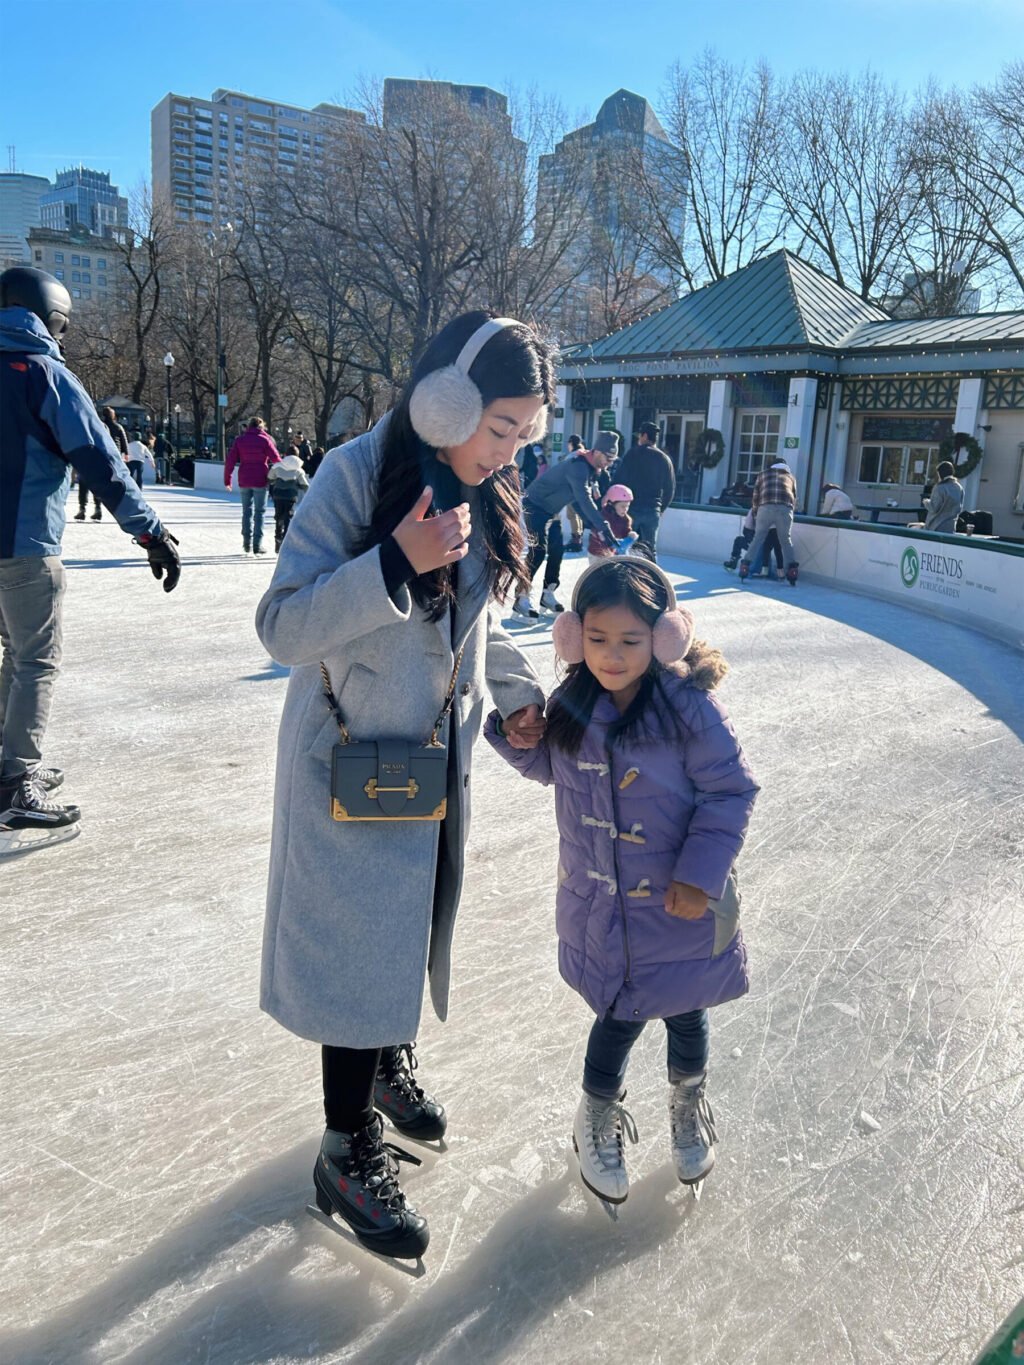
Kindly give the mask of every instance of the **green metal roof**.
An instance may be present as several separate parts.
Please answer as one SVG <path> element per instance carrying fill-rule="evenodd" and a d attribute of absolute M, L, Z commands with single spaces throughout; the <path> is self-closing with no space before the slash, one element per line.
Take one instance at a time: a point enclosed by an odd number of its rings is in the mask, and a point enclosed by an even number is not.
<path fill-rule="evenodd" d="M 564 360 L 578 362 L 714 352 L 784 348 L 838 348 L 850 333 L 867 324 L 891 321 L 885 311 L 860 299 L 784 248 L 669 305 L 654 314 L 597 341 L 565 349 Z"/>
<path fill-rule="evenodd" d="M 1024 311 L 986 314 L 961 315 L 937 318 L 865 323 L 858 327 L 843 343 L 843 349 L 853 350 L 872 349 L 899 349 L 924 346 L 947 347 L 959 345 L 973 346 L 989 341 L 1017 341 L 1024 347 Z"/>

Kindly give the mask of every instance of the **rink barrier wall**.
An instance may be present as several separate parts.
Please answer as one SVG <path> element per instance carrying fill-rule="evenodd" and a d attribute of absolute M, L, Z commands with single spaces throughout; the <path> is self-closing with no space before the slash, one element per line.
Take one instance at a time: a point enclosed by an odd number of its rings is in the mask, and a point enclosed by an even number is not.
<path fill-rule="evenodd" d="M 196 490 L 215 491 L 224 491 L 224 462 L 217 460 L 206 460 L 198 458 L 194 462 L 194 482 L 193 486 Z"/>
<path fill-rule="evenodd" d="M 979 630 L 1024 651 L 1024 546 L 1001 541 L 917 531 L 899 527 L 797 515 L 792 533 L 802 578 L 889 601 Z M 683 504 L 670 507 L 662 516 L 658 553 L 721 563 L 729 556 L 734 538 L 741 534 L 744 510 Z"/>

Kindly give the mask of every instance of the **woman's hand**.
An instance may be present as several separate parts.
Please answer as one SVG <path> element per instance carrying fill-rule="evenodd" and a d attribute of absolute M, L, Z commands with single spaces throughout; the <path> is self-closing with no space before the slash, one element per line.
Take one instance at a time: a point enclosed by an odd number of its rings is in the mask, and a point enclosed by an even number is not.
<path fill-rule="evenodd" d="M 514 712 L 502 722 L 502 729 L 511 746 L 517 749 L 531 749 L 537 746 L 546 728 L 546 721 L 538 705 L 532 704 Z"/>
<path fill-rule="evenodd" d="M 707 910 L 709 901 L 707 894 L 698 888 L 682 882 L 674 881 L 669 886 L 665 895 L 665 909 L 672 916 L 688 920 L 699 920 Z"/>
<path fill-rule="evenodd" d="M 464 503 L 435 517 L 428 516 L 433 494 L 432 487 L 426 486 L 415 504 L 395 529 L 394 536 L 417 576 L 462 560 L 468 552 L 468 541 L 471 531 L 470 508 Z"/>

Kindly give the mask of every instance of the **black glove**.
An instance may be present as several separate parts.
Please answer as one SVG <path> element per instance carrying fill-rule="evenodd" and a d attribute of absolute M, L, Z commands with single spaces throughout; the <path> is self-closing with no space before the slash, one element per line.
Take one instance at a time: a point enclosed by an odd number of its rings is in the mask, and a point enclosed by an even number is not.
<path fill-rule="evenodd" d="M 147 553 L 152 574 L 158 580 L 166 574 L 164 581 L 164 591 L 169 593 L 176 587 L 180 577 L 181 563 L 176 547 L 179 541 L 165 528 L 159 536 L 146 534 L 138 537 L 137 542 Z"/>

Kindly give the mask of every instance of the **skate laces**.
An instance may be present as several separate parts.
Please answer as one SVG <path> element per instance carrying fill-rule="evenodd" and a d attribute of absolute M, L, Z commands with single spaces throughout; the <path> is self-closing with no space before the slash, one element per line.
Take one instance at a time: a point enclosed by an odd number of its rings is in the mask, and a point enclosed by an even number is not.
<path fill-rule="evenodd" d="M 15 798 L 15 804 L 27 811 L 38 812 L 58 812 L 64 809 L 59 803 L 48 799 L 46 790 L 37 773 L 33 773 L 23 778 Z"/>
<path fill-rule="evenodd" d="M 718 1140 L 712 1108 L 705 1095 L 705 1082 L 701 1081 L 697 1086 L 687 1086 L 680 1083 L 675 1086 L 672 1104 L 672 1116 L 675 1139 L 685 1145 L 701 1145 L 711 1148 Z"/>
<path fill-rule="evenodd" d="M 398 1162 L 402 1161 L 421 1166 L 421 1160 L 399 1147 L 381 1140 L 382 1124 L 377 1120 L 352 1137 L 351 1158 L 359 1178 L 376 1199 L 393 1213 L 406 1210 L 406 1199 L 398 1181 Z"/>
<path fill-rule="evenodd" d="M 389 1086 L 400 1091 L 407 1097 L 417 1103 L 422 1103 L 425 1098 L 425 1092 L 414 1079 L 413 1073 L 418 1067 L 418 1061 L 415 1055 L 415 1043 L 406 1043 L 394 1049 L 389 1063 L 385 1064 L 384 1071 Z"/>
<path fill-rule="evenodd" d="M 624 1155 L 624 1136 L 634 1145 L 638 1143 L 638 1134 L 634 1119 L 620 1101 L 613 1101 L 600 1111 L 594 1101 L 588 1101 L 591 1134 L 596 1154 L 604 1167 L 617 1167 L 622 1164 Z"/>

